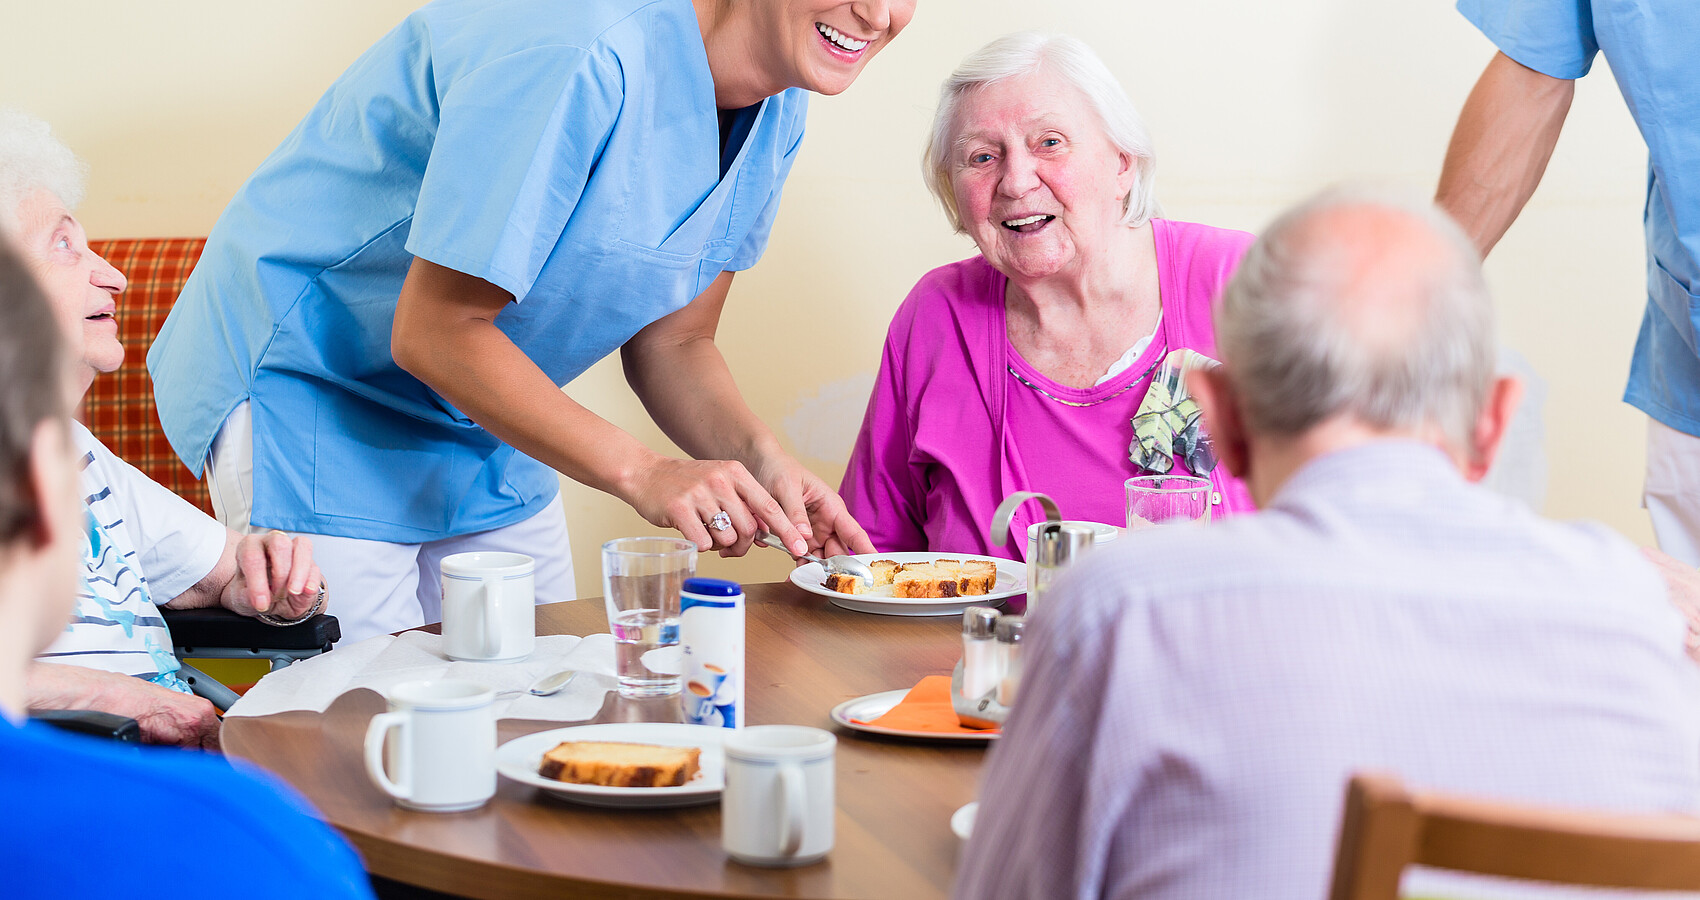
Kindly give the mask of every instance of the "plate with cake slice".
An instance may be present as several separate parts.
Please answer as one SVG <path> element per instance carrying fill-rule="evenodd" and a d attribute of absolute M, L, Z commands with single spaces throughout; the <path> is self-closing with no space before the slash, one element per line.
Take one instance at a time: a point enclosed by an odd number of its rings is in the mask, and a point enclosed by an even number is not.
<path fill-rule="evenodd" d="M 1001 606 L 1005 599 L 1026 591 L 1026 567 L 1022 562 L 988 556 L 931 552 L 866 553 L 853 557 L 868 564 L 876 579 L 872 588 L 851 577 L 826 575 L 818 563 L 809 563 L 793 569 L 789 577 L 796 586 L 828 598 L 833 604 L 848 609 L 876 614 L 910 616 L 939 616 L 957 614 L 971 605 Z"/>
<path fill-rule="evenodd" d="M 591 806 L 630 808 L 657 808 L 705 804 L 718 801 L 724 784 L 723 728 L 687 724 L 630 722 L 576 726 L 534 733 L 504 743 L 496 750 L 496 769 L 501 775 L 567 800 Z"/>

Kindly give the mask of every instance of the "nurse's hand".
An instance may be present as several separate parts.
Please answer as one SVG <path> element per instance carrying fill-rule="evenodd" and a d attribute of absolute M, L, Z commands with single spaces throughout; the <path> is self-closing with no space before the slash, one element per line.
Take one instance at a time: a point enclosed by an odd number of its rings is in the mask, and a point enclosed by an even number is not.
<path fill-rule="evenodd" d="M 840 496 L 815 474 L 787 454 L 772 454 L 763 459 L 753 474 L 780 504 L 789 520 L 808 538 L 810 552 L 820 556 L 877 552 L 864 530 L 849 513 Z"/>
<path fill-rule="evenodd" d="M 764 530 L 781 538 L 788 547 L 806 549 L 809 545 L 782 507 L 740 462 L 719 460 L 687 460 L 657 455 L 633 474 L 630 489 L 618 492 L 644 519 L 658 526 L 674 528 L 703 551 L 719 548 L 723 556 L 740 556 L 747 552 L 757 534 Z M 716 514 L 724 512 L 726 528 L 715 528 Z"/>

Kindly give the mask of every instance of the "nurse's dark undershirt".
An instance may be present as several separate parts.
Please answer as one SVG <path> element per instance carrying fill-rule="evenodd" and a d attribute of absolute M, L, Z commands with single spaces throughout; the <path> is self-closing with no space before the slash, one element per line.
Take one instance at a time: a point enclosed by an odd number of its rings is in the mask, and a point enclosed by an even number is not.
<path fill-rule="evenodd" d="M 753 126 L 760 103 L 740 109 L 732 110 L 720 110 L 718 114 L 720 147 L 720 174 L 722 179 L 730 169 Z"/>

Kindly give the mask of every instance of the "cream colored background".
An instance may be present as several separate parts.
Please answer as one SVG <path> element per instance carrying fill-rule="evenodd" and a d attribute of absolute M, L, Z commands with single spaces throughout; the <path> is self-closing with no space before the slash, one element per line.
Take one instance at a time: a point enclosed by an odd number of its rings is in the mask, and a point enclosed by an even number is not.
<path fill-rule="evenodd" d="M 1169 217 L 1257 231 L 1278 209 L 1335 180 L 1366 178 L 1431 193 L 1456 113 L 1493 48 L 1441 0 L 1165 3 L 1118 0 L 921 0 L 913 23 L 844 96 L 815 100 L 807 135 L 764 262 L 738 278 L 722 330 L 724 350 L 751 403 L 802 459 L 836 485 L 859 422 L 889 316 L 919 274 L 971 253 L 971 243 L 949 233 L 919 179 L 917 161 L 939 82 L 963 55 L 1001 33 L 1026 28 L 1067 31 L 1088 39 L 1123 80 L 1157 140 L 1159 196 Z M 405 0 L 141 3 L 99 0 L 80 5 L 74 25 L 61 7 L 9 4 L 0 38 L 0 104 L 19 105 L 49 120 L 93 168 L 82 216 L 95 237 L 206 234 L 229 196 L 353 58 L 417 4 Z M 1640 219 L 1646 153 L 1604 64 L 1584 81 L 1541 191 L 1488 263 L 1507 343 L 1521 350 L 1551 382 L 1545 418 L 1550 476 L 1547 509 L 1553 516 L 1599 518 L 1641 542 L 1651 538 L 1639 501 L 1645 418 L 1619 400 L 1643 301 Z M 608 537 L 660 532 L 611 498 L 568 483 L 565 496 L 582 594 L 599 595 L 597 546 Z M 604 362 L 567 387 L 577 399 L 658 447 L 668 447 L 619 377 L 617 362 Z M 789 563 L 778 553 L 759 551 L 755 558 L 726 562 L 704 556 L 701 570 L 752 581 L 781 578 Z"/>

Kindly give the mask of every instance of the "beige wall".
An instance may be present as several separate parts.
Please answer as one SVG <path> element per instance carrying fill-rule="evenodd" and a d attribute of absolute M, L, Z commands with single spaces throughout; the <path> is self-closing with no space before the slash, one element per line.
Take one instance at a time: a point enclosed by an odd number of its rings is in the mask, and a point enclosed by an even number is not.
<path fill-rule="evenodd" d="M 1462 18 L 1439 0 L 1143 3 L 1114 0 L 922 0 L 912 26 L 843 97 L 815 99 L 807 142 L 789 184 L 766 260 L 738 279 L 722 331 L 726 355 L 754 407 L 807 463 L 836 484 L 861 414 L 889 315 L 920 273 L 972 251 L 966 240 L 951 234 L 921 185 L 916 163 L 938 84 L 964 54 L 1003 32 L 1025 28 L 1068 31 L 1088 39 L 1122 78 L 1157 139 L 1160 198 L 1169 217 L 1256 230 L 1282 207 L 1336 179 L 1371 179 L 1431 192 L 1457 109 L 1492 50 Z M 48 119 L 93 168 L 83 219 L 96 237 L 205 233 L 233 190 L 355 56 L 415 4 L 395 0 L 141 3 L 99 0 L 81 7 L 74 26 L 55 8 L 14 4 L 0 39 L 0 104 L 19 105 Z M 1618 400 L 1642 304 L 1640 213 L 1646 154 L 1604 65 L 1581 83 L 1571 118 L 1540 193 L 1488 263 L 1509 344 L 1521 350 L 1551 382 L 1545 415 L 1550 473 L 1547 509 L 1554 516 L 1599 518 L 1640 541 L 1651 536 L 1638 503 L 1645 418 Z M 582 593 L 598 593 L 596 546 L 608 537 L 657 531 L 611 498 L 568 484 L 566 494 Z M 658 447 L 667 446 L 620 380 L 617 364 L 603 363 L 567 388 L 577 399 Z M 749 580 L 779 578 L 788 566 L 778 553 L 725 563 L 704 557 L 703 570 Z"/>

